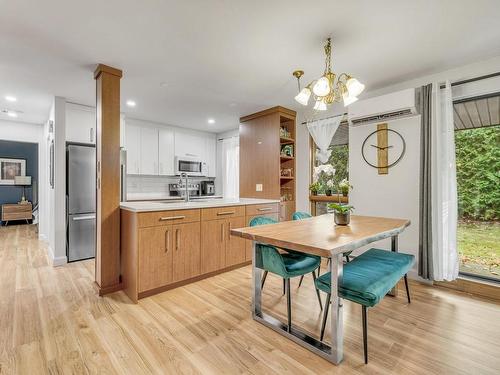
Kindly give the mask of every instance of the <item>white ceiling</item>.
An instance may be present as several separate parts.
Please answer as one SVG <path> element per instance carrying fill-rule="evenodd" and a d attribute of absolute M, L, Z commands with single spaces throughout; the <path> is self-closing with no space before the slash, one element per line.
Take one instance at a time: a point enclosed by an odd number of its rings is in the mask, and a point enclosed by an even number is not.
<path fill-rule="evenodd" d="M 62 96 L 73 102 L 92 105 L 95 99 L 95 85 L 92 74 L 96 62 L 123 69 L 122 90 L 122 110 L 132 117 L 211 131 L 221 131 L 237 127 L 239 116 L 274 105 L 298 108 L 293 101 L 297 83 L 290 73 L 299 67 L 306 71 L 305 79 L 309 80 L 323 72 L 323 41 L 328 35 L 334 38 L 333 65 L 335 71 L 352 73 L 372 90 L 401 81 L 500 55 L 500 2 L 496 0 L 474 0 L 365 1 L 217 0 L 164 1 L 96 0 L 77 1 L 61 0 L 0 0 L 0 106 L 22 111 L 18 120 L 39 123 L 47 119 L 52 96 Z M 19 101 L 14 105 L 5 102 L 2 97 L 7 94 L 16 95 Z M 131 110 L 124 105 L 127 99 L 134 99 L 138 106 Z M 209 117 L 216 119 L 214 126 L 206 124 Z"/>

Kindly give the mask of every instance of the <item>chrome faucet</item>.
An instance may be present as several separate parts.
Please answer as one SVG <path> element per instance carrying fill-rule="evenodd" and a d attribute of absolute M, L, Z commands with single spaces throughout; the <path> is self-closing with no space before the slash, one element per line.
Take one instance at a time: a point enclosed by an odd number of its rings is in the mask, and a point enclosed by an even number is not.
<path fill-rule="evenodd" d="M 189 202 L 190 201 L 189 188 L 189 177 L 187 173 L 184 172 L 180 174 L 181 179 L 184 178 L 185 197 L 185 202 Z"/>

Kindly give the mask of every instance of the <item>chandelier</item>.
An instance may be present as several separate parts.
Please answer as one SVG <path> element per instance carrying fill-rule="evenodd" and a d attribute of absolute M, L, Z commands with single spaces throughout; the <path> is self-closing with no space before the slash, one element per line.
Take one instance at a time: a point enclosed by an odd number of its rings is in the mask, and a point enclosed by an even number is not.
<path fill-rule="evenodd" d="M 300 78 L 305 72 L 301 70 L 297 70 L 292 73 L 297 79 L 299 93 L 295 96 L 295 100 L 302 105 L 307 106 L 311 95 L 315 103 L 313 108 L 320 111 L 327 110 L 327 106 L 342 99 L 344 106 L 348 106 L 358 100 L 357 96 L 364 90 L 365 86 L 348 74 L 343 73 L 337 78 L 336 74 L 331 71 L 331 38 L 328 38 L 324 47 L 325 53 L 325 68 L 323 76 L 311 82 L 301 90 L 300 87 Z"/>

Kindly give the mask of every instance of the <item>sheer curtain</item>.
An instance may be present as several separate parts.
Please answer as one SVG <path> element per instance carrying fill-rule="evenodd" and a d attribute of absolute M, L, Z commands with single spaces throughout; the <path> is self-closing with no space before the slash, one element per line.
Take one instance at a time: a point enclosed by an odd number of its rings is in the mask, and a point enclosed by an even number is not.
<path fill-rule="evenodd" d="M 232 137 L 222 140 L 222 189 L 224 198 L 239 198 L 239 137 Z"/>
<path fill-rule="evenodd" d="M 344 115 L 339 115 L 331 118 L 307 122 L 307 128 L 313 139 L 318 148 L 316 155 L 317 159 L 322 163 L 326 163 L 330 156 L 331 151 L 328 150 L 332 139 L 339 126 L 340 123 Z"/>
<path fill-rule="evenodd" d="M 446 82 L 444 89 L 440 89 L 440 84 L 433 84 L 432 103 L 431 153 L 432 217 L 433 275 L 434 280 L 445 280 L 450 281 L 457 278 L 459 270 L 459 263 L 456 240 L 457 226 L 457 197 L 454 128 L 452 95 L 450 82 Z"/>

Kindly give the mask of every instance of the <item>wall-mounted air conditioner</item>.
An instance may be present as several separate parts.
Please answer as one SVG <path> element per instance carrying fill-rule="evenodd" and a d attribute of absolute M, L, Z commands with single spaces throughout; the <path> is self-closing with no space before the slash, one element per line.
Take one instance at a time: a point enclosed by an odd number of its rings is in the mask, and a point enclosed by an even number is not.
<path fill-rule="evenodd" d="M 372 123 L 383 122 L 397 119 L 417 115 L 415 93 L 415 89 L 408 89 L 384 95 L 359 101 L 352 104 L 348 107 L 348 118 L 350 126 L 358 126 Z"/>

